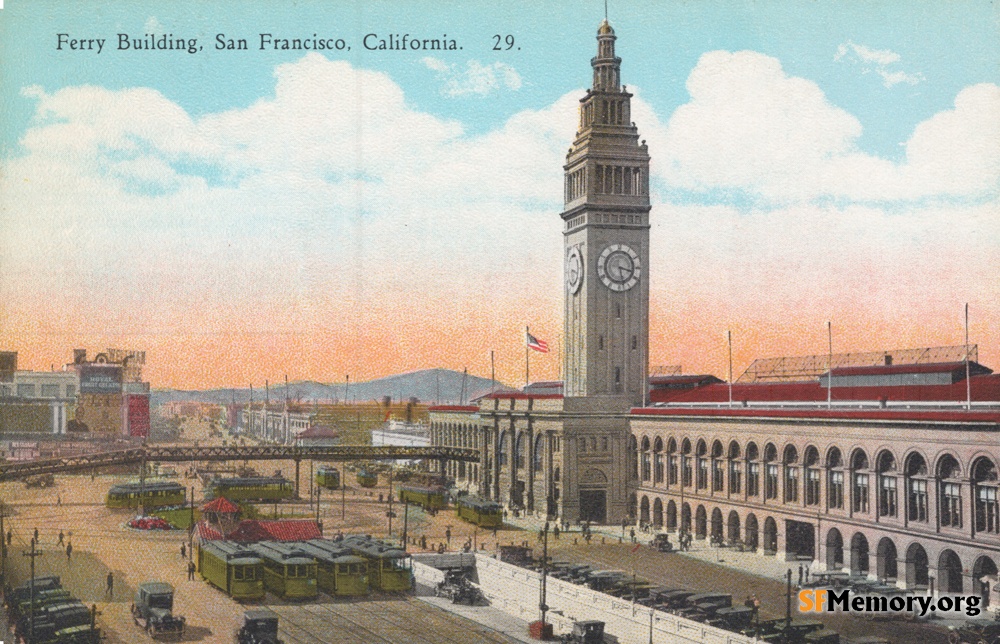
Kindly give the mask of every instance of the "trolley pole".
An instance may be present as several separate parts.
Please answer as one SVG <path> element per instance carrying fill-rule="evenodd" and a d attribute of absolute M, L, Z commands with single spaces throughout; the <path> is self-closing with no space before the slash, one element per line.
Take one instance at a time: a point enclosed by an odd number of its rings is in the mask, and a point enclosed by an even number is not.
<path fill-rule="evenodd" d="M 192 561 L 193 553 L 192 554 L 193 546 L 193 535 L 195 527 L 195 514 L 194 510 L 195 506 L 195 491 L 192 485 L 190 489 L 191 497 L 190 517 L 189 540 L 189 545 L 188 549 L 189 557 L 189 562 Z"/>
<path fill-rule="evenodd" d="M 346 461 L 342 461 L 341 464 L 341 480 L 340 480 L 342 496 L 342 522 L 346 521 L 346 468 L 345 470 Z"/>
<path fill-rule="evenodd" d="M 547 565 L 548 561 L 547 551 L 548 531 L 546 528 L 543 532 L 543 549 L 542 572 L 540 591 L 540 600 L 539 605 L 542 627 L 544 628 L 547 610 L 549 608 L 546 603 L 547 579 Z"/>
<path fill-rule="evenodd" d="M 392 473 L 393 474 L 392 464 L 390 462 L 388 478 L 388 510 L 387 514 L 388 520 L 388 536 L 392 537 L 392 522 L 393 514 L 392 510 L 393 500 Z"/>

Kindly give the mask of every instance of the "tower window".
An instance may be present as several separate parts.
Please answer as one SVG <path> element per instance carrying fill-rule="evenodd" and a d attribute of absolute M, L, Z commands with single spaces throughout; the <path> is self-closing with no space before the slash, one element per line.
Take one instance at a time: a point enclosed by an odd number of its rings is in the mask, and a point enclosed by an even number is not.
<path fill-rule="evenodd" d="M 633 335 L 631 339 L 631 346 L 632 350 L 636 350 L 637 348 L 637 336 Z"/>
<path fill-rule="evenodd" d="M 620 367 L 615 367 L 615 375 L 614 380 L 616 384 L 620 384 L 621 380 L 621 376 Z"/>
<path fill-rule="evenodd" d="M 615 317 L 619 319 L 621 318 L 621 304 L 616 302 L 615 307 Z"/>
<path fill-rule="evenodd" d="M 603 335 L 599 335 L 598 340 L 598 349 L 603 351 L 604 347 L 604 339 Z"/>

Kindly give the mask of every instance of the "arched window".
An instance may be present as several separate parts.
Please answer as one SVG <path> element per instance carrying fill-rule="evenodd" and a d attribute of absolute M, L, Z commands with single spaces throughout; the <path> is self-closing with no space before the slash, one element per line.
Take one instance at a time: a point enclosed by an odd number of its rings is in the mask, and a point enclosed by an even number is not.
<path fill-rule="evenodd" d="M 778 499 L 779 467 L 776 462 L 777 454 L 776 448 L 773 444 L 769 443 L 765 445 L 764 454 L 765 467 L 764 476 L 764 492 L 766 500 L 774 499 Z"/>
<path fill-rule="evenodd" d="M 974 462 L 972 469 L 972 478 L 975 489 L 975 527 L 976 531 L 995 534 L 1000 533 L 1000 506 L 998 506 L 998 475 L 997 468 L 993 461 L 985 457 L 981 457 Z"/>
<path fill-rule="evenodd" d="M 641 479 L 644 481 L 650 481 L 651 477 L 650 445 L 649 438 L 644 436 L 641 445 Z"/>
<path fill-rule="evenodd" d="M 867 513 L 869 500 L 869 462 L 867 456 L 863 450 L 859 449 L 854 452 L 851 461 L 852 485 L 852 511 L 859 513 Z"/>
<path fill-rule="evenodd" d="M 808 446 L 804 454 L 803 465 L 805 469 L 805 504 L 808 506 L 818 506 L 820 503 L 820 483 L 821 471 L 819 467 L 819 452 L 815 446 Z"/>
<path fill-rule="evenodd" d="M 668 486 L 672 486 L 678 483 L 678 476 L 679 468 L 677 450 L 677 444 L 675 439 L 671 437 L 667 440 L 668 463 Z"/>
<path fill-rule="evenodd" d="M 879 516 L 894 517 L 898 516 L 897 501 L 898 497 L 897 488 L 897 471 L 895 456 L 886 449 L 876 457 L 876 467 L 878 478 Z"/>
<path fill-rule="evenodd" d="M 797 503 L 799 499 L 799 479 L 798 452 L 794 445 L 789 444 L 785 448 L 783 454 L 783 462 L 785 466 L 784 489 L 784 503 Z"/>
<path fill-rule="evenodd" d="M 759 452 L 756 444 L 752 442 L 748 444 L 746 451 L 747 469 L 747 495 L 751 497 L 757 497 L 760 493 L 760 474 Z"/>
<path fill-rule="evenodd" d="M 534 472 L 541 472 L 543 468 L 544 458 L 544 446 L 543 437 L 540 433 L 534 441 L 533 460 Z"/>
<path fill-rule="evenodd" d="M 907 515 L 909 521 L 928 522 L 928 470 L 926 462 L 921 454 L 914 452 L 907 457 L 905 467 L 905 473 L 907 481 Z"/>
<path fill-rule="evenodd" d="M 502 431 L 500 438 L 498 452 L 498 459 L 500 467 L 503 467 L 507 465 L 508 456 L 510 449 L 510 436 L 508 431 Z"/>
<path fill-rule="evenodd" d="M 699 439 L 697 446 L 696 454 L 697 460 L 697 476 L 696 485 L 697 489 L 707 489 L 708 485 L 708 474 L 709 468 L 707 456 L 708 452 L 706 443 L 703 439 Z"/>
<path fill-rule="evenodd" d="M 845 475 L 843 471 L 843 461 L 841 451 L 836 447 L 831 447 L 827 454 L 826 465 L 828 472 L 827 504 L 829 509 L 844 509 L 844 503 Z"/>
<path fill-rule="evenodd" d="M 723 447 L 721 442 L 717 440 L 713 442 L 711 455 L 712 457 L 712 492 L 722 492 L 724 489 L 724 482 L 725 474 L 723 456 Z"/>
<path fill-rule="evenodd" d="M 730 494 L 741 494 L 742 490 L 742 472 L 740 458 L 741 453 L 739 444 L 735 441 L 731 441 L 728 452 L 729 464 L 729 490 Z"/>
<path fill-rule="evenodd" d="M 653 448 L 654 470 L 653 480 L 654 484 L 661 484 L 664 480 L 663 443 L 662 438 L 658 437 L 654 440 Z"/>
<path fill-rule="evenodd" d="M 939 511 L 941 527 L 962 528 L 962 518 L 963 514 L 962 509 L 961 469 L 957 461 L 953 456 L 946 454 L 938 460 L 937 474 L 939 479 L 940 495 L 940 506 Z"/>

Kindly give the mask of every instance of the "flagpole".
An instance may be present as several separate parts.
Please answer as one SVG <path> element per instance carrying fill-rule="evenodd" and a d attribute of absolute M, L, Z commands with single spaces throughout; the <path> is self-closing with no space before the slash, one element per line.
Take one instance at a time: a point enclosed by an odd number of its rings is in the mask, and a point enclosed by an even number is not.
<path fill-rule="evenodd" d="M 490 351 L 491 369 L 491 395 L 495 395 L 495 368 L 494 351 L 492 350 Z"/>
<path fill-rule="evenodd" d="M 731 409 L 733 402 L 733 380 L 732 357 L 732 347 L 731 330 L 727 330 L 728 352 L 729 364 L 728 375 L 729 385 L 728 383 L 729 402 L 729 406 Z"/>
<path fill-rule="evenodd" d="M 828 368 L 827 381 L 828 409 L 832 409 L 832 358 L 833 354 L 832 349 L 832 326 L 831 321 L 828 320 L 827 324 L 828 330 Z"/>
<path fill-rule="evenodd" d="M 525 388 L 527 389 L 530 381 L 529 360 L 529 348 L 528 337 L 530 333 L 528 326 L 526 324 L 525 339 L 525 351 L 526 369 Z"/>
<path fill-rule="evenodd" d="M 966 370 L 967 410 L 971 410 L 971 385 L 970 374 L 969 351 L 969 306 L 967 302 L 965 305 L 965 366 Z"/>

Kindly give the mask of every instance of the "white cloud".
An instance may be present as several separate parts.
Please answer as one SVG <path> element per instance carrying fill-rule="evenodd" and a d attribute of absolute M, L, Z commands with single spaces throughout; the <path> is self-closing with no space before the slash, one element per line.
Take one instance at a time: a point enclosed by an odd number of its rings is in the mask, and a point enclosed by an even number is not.
<path fill-rule="evenodd" d="M 956 98 L 955 109 L 940 113 L 918 125 L 905 145 L 906 157 L 901 164 L 863 153 L 858 146 L 863 127 L 855 117 L 829 101 L 816 82 L 787 75 L 778 60 L 759 53 L 714 51 L 703 55 L 687 80 L 690 101 L 676 109 L 665 127 L 660 125 L 654 114 L 639 102 L 635 116 L 653 149 L 662 150 L 653 169 L 669 187 L 698 191 L 738 190 L 758 198 L 783 203 L 824 198 L 867 201 L 905 201 L 946 198 L 972 199 L 996 198 L 1000 190 L 1000 128 L 1000 88 L 989 83 L 966 88 Z"/>
<path fill-rule="evenodd" d="M 834 61 L 847 60 L 861 66 L 863 73 L 875 73 L 882 78 L 885 87 L 890 88 L 900 83 L 914 85 L 925 80 L 921 73 L 907 73 L 902 71 L 887 69 L 892 65 L 901 62 L 901 56 L 890 50 L 879 50 L 871 48 L 848 41 L 839 45 Z"/>
<path fill-rule="evenodd" d="M 484 65 L 476 60 L 469 60 L 464 69 L 455 64 L 449 64 L 432 57 L 426 57 L 421 60 L 425 66 L 435 72 L 443 84 L 441 92 L 446 96 L 453 97 L 472 95 L 485 96 L 505 89 L 517 91 L 522 85 L 522 79 L 514 68 L 504 63 L 496 62 L 491 65 Z"/>

